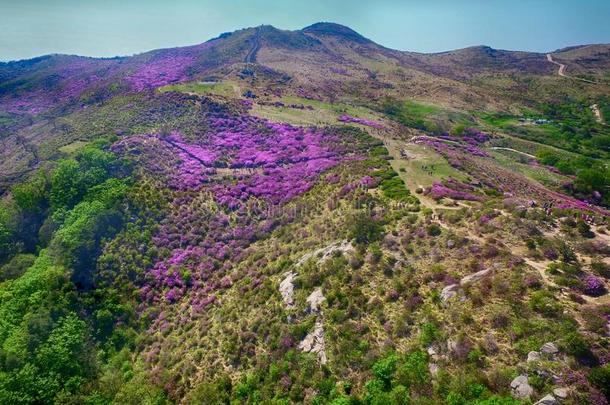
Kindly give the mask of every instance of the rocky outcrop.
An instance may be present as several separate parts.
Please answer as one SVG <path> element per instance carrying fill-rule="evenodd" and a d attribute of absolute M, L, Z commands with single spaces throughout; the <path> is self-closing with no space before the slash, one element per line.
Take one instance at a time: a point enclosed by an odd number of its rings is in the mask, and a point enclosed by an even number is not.
<path fill-rule="evenodd" d="M 294 286 L 293 282 L 295 277 L 296 277 L 296 273 L 292 272 L 285 273 L 285 278 L 281 282 L 279 288 L 280 293 L 288 310 L 294 308 L 294 297 L 293 299 L 294 291 Z"/>
<path fill-rule="evenodd" d="M 325 349 L 324 333 L 323 326 L 321 319 L 317 319 L 313 331 L 311 332 L 299 343 L 298 348 L 306 352 L 309 352 L 317 354 L 320 364 L 327 364 L 327 357 Z"/>
<path fill-rule="evenodd" d="M 308 304 L 310 313 L 311 312 L 316 313 L 320 311 L 320 307 L 321 303 L 326 299 L 322 293 L 322 289 L 318 287 L 310 294 L 306 300 Z"/>
<path fill-rule="evenodd" d="M 333 243 L 326 247 L 318 249 L 312 252 L 306 254 L 302 256 L 300 260 L 296 264 L 296 266 L 300 266 L 310 259 L 318 257 L 317 263 L 320 264 L 324 263 L 327 260 L 334 254 L 338 252 L 347 253 L 355 250 L 354 246 L 347 239 L 342 241 Z"/>
<path fill-rule="evenodd" d="M 459 285 L 463 287 L 478 281 L 482 279 L 491 273 L 492 269 L 486 269 L 469 275 L 462 278 Z"/>

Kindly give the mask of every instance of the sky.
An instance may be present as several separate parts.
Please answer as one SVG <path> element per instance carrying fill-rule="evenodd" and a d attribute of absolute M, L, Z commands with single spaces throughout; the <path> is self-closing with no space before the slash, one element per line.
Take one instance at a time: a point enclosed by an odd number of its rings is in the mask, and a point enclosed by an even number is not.
<path fill-rule="evenodd" d="M 61 53 L 101 57 L 134 54 L 154 49 L 198 44 L 225 32 L 267 23 L 281 29 L 300 29 L 315 22 L 328 21 L 340 23 L 389 48 L 422 52 L 437 52 L 477 45 L 487 45 L 500 49 L 546 52 L 567 46 L 592 43 L 610 43 L 610 0 L 320 0 L 293 1 L 287 0 L 48 0 L 0 0 L 0 61 L 23 59 L 51 53 Z"/>

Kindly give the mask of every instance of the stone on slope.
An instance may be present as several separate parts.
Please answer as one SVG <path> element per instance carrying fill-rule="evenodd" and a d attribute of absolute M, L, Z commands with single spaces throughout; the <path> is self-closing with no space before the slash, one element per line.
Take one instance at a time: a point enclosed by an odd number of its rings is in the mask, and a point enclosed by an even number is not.
<path fill-rule="evenodd" d="M 553 394 L 557 399 L 562 400 L 568 399 L 567 398 L 569 394 L 567 389 L 563 387 L 558 387 L 560 388 L 556 388 L 553 390 Z"/>
<path fill-rule="evenodd" d="M 541 356 L 539 352 L 535 351 L 530 351 L 527 356 L 527 363 L 540 360 Z"/>
<path fill-rule="evenodd" d="M 446 302 L 450 299 L 456 296 L 458 293 L 459 286 L 456 284 L 445 286 L 441 292 L 440 297 L 442 302 Z"/>
<path fill-rule="evenodd" d="M 485 277 L 490 273 L 491 273 L 491 269 L 486 269 L 466 276 L 461 279 L 460 284 L 461 286 L 465 286 L 469 284 L 471 284 L 480 280 Z"/>
<path fill-rule="evenodd" d="M 535 403 L 535 405 L 556 405 L 559 403 L 558 402 L 554 396 L 550 394 L 547 395 Z"/>
<path fill-rule="evenodd" d="M 555 344 L 551 342 L 547 342 L 540 348 L 541 353 L 549 355 L 553 355 L 558 354 L 559 350 Z"/>
<path fill-rule="evenodd" d="M 527 375 L 520 375 L 513 380 L 510 385 L 512 392 L 513 396 L 519 399 L 525 399 L 530 397 L 533 393 L 533 388 L 529 384 Z"/>

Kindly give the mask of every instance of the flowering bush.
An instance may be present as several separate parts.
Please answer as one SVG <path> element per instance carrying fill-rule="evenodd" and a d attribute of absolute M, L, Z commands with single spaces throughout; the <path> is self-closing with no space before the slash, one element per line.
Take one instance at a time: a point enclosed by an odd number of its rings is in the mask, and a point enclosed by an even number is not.
<path fill-rule="evenodd" d="M 584 280 L 584 293 L 590 296 L 600 296 L 606 294 L 606 288 L 602 280 L 592 275 L 587 275 Z"/>
<path fill-rule="evenodd" d="M 215 302 L 214 292 L 228 287 L 236 281 L 227 277 L 227 270 L 246 253 L 249 245 L 273 230 L 279 221 L 289 221 L 290 217 L 273 218 L 273 209 L 308 191 L 318 179 L 322 173 L 346 160 L 355 159 L 359 144 L 348 134 L 342 134 L 311 128 L 301 128 L 223 111 L 207 112 L 205 134 L 188 140 L 178 130 L 163 134 L 149 134 L 125 138 L 114 145 L 113 150 L 141 163 L 140 167 L 164 182 L 176 192 L 171 215 L 162 221 L 152 243 L 164 254 L 146 273 L 145 282 L 140 292 L 144 302 L 174 304 L 186 298 L 196 314 Z M 352 188 L 369 188 L 378 186 L 379 178 L 365 176 L 350 184 Z M 263 281 L 252 272 L 240 275 L 252 279 L 251 287 L 258 285 Z M 325 178 L 328 183 L 337 183 L 341 177 L 334 172 Z M 158 317 L 154 327 L 162 328 L 162 322 Z"/>
<path fill-rule="evenodd" d="M 430 196 L 435 200 L 439 200 L 443 198 L 451 198 L 457 200 L 482 201 L 483 197 L 473 194 L 474 188 L 471 186 L 450 178 L 443 183 L 436 182 L 430 187 L 424 193 Z"/>

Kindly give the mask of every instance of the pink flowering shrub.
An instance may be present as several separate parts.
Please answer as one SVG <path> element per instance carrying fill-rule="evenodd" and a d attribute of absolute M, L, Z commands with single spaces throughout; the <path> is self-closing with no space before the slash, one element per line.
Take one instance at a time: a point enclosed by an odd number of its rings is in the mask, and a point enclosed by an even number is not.
<path fill-rule="evenodd" d="M 144 282 L 140 290 L 144 308 L 151 304 L 173 304 L 188 300 L 194 314 L 201 312 L 206 306 L 214 304 L 216 292 L 229 287 L 239 280 L 228 277 L 228 271 L 248 254 L 250 244 L 267 235 L 277 226 L 293 219 L 290 213 L 277 217 L 270 208 L 277 207 L 306 192 L 316 183 L 323 173 L 344 161 L 356 158 L 359 145 L 350 136 L 313 128 L 302 128 L 270 122 L 246 115 L 238 115 L 224 111 L 213 111 L 207 114 L 205 134 L 187 139 L 177 130 L 165 134 L 149 134 L 125 138 L 114 144 L 112 150 L 139 163 L 139 167 L 155 178 L 166 183 L 174 193 L 171 214 L 160 222 L 159 228 L 152 241 L 162 256 L 145 273 Z M 378 178 L 365 176 L 352 183 L 353 188 L 369 188 L 378 186 Z M 256 271 L 249 271 L 239 275 L 251 279 L 248 288 L 256 288 L 265 281 Z M 340 178 L 336 173 L 323 177 L 329 184 L 339 182 Z M 161 328 L 161 322 L 158 318 L 152 328 Z M 205 196 L 206 203 L 196 196 Z"/>
<path fill-rule="evenodd" d="M 584 293 L 590 296 L 600 296 L 606 294 L 606 289 L 605 285 L 601 279 L 592 275 L 587 275 L 584 280 L 584 285 L 583 287 Z"/>
<path fill-rule="evenodd" d="M 457 200 L 479 201 L 483 201 L 483 197 L 473 194 L 474 190 L 474 187 L 457 181 L 457 180 L 450 178 L 442 183 L 436 182 L 430 187 L 424 193 L 436 200 L 439 200 L 443 198 L 451 198 Z"/>
<path fill-rule="evenodd" d="M 132 85 L 135 90 L 140 91 L 146 89 L 160 87 L 168 84 L 188 80 L 187 72 L 194 62 L 194 58 L 189 56 L 173 56 L 169 55 L 154 60 L 140 66 L 132 73 L 124 79 Z"/>

